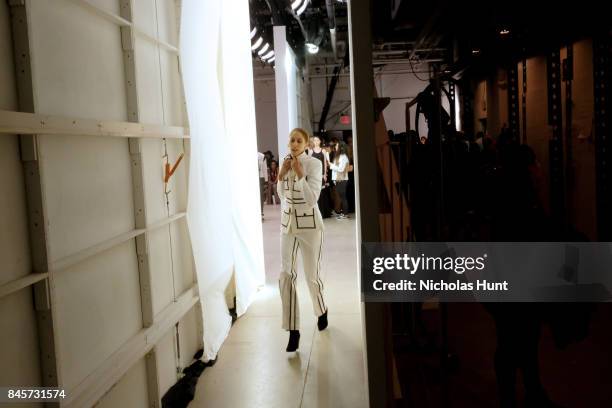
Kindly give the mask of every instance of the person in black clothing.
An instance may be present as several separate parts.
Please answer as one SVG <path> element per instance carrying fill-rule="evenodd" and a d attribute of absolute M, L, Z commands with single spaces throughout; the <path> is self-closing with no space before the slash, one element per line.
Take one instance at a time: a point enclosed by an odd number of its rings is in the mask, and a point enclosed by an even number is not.
<path fill-rule="evenodd" d="M 330 201 L 331 199 L 327 181 L 327 177 L 328 165 L 325 152 L 321 146 L 321 139 L 317 136 L 313 136 L 311 139 L 312 143 L 311 156 L 321 161 L 323 166 L 322 187 L 318 202 L 319 209 L 323 218 L 327 218 L 331 216 L 331 206 Z"/>

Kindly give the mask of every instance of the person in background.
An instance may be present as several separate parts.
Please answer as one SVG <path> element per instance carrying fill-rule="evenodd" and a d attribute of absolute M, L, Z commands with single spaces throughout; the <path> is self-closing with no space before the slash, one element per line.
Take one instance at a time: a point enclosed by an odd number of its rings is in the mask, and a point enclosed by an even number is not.
<path fill-rule="evenodd" d="M 341 201 L 341 206 L 340 213 L 335 217 L 338 219 L 343 219 L 347 218 L 346 214 L 348 210 L 348 204 L 346 194 L 346 189 L 348 181 L 348 176 L 349 160 L 347 152 L 347 145 L 343 142 L 337 142 L 334 157 L 330 163 L 330 167 L 332 170 L 332 178 Z"/>
<path fill-rule="evenodd" d="M 305 130 L 296 127 L 289 135 L 289 144 L 290 154 L 285 158 L 278 175 L 277 189 L 281 198 L 281 272 L 279 280 L 279 286 L 282 303 L 282 328 L 290 332 L 286 351 L 290 352 L 298 350 L 300 336 L 299 305 L 296 288 L 297 271 L 296 261 L 299 250 L 303 263 L 303 268 L 310 293 L 319 331 L 324 330 L 328 325 L 327 314 L 328 310 L 323 295 L 323 282 L 320 276 L 320 266 L 324 224 L 317 204 L 322 184 L 322 162 L 307 155 L 305 151 L 309 137 Z"/>
<path fill-rule="evenodd" d="M 264 213 L 265 189 L 266 181 L 268 178 L 268 170 L 264 153 L 258 152 L 258 166 L 260 186 L 260 196 L 261 212 L 262 222 L 264 219 Z"/>
<path fill-rule="evenodd" d="M 268 194 L 267 203 L 271 205 L 277 205 L 280 203 L 280 199 L 277 193 L 278 164 L 276 160 L 271 160 L 270 165 L 268 176 Z"/>
<path fill-rule="evenodd" d="M 317 136 L 313 136 L 311 139 L 313 147 L 311 151 L 312 152 L 311 156 L 320 160 L 323 166 L 322 181 L 322 190 L 318 202 L 318 206 L 323 218 L 327 218 L 331 216 L 330 192 L 327 175 L 328 169 L 328 153 L 326 153 L 325 149 L 321 147 L 321 139 Z"/>
<path fill-rule="evenodd" d="M 323 168 L 323 184 L 325 184 L 327 180 L 327 163 L 326 156 L 321 146 L 321 139 L 317 136 L 313 136 L 311 139 L 311 146 L 310 155 L 316 158 L 322 162 Z"/>
<path fill-rule="evenodd" d="M 346 196 L 348 205 L 346 213 L 350 214 L 355 212 L 355 189 L 354 166 L 353 140 L 351 134 L 346 137 L 347 150 L 347 154 L 349 159 L 348 174 L 348 178 L 346 192 Z"/>

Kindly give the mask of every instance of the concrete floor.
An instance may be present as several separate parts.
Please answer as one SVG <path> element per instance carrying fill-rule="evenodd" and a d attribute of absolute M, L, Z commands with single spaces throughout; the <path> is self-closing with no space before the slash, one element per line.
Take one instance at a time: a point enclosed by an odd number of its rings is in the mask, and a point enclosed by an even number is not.
<path fill-rule="evenodd" d="M 281 310 L 278 282 L 280 260 L 279 243 L 280 206 L 266 205 L 263 227 L 266 270 L 266 284 L 246 313 L 236 321 L 219 354 L 216 364 L 205 370 L 199 380 L 194 399 L 189 407 L 271 408 L 276 407 L 335 407 L 367 407 L 365 377 L 356 252 L 355 219 L 337 220 L 333 218 L 325 220 L 324 250 L 322 262 L 326 301 L 329 309 L 329 328 L 322 332 L 318 332 L 309 294 L 300 265 L 298 281 L 298 292 L 302 325 L 299 351 L 295 353 L 285 352 L 289 334 L 281 329 Z"/>

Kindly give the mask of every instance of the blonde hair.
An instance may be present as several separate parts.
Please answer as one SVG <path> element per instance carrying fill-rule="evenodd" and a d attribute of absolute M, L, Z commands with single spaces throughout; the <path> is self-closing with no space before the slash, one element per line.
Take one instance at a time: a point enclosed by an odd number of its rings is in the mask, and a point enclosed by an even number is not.
<path fill-rule="evenodd" d="M 308 144 L 310 138 L 309 135 L 306 130 L 305 130 L 301 128 L 295 128 L 290 132 L 289 137 L 290 139 L 295 133 L 299 134 L 305 139 L 305 143 Z"/>

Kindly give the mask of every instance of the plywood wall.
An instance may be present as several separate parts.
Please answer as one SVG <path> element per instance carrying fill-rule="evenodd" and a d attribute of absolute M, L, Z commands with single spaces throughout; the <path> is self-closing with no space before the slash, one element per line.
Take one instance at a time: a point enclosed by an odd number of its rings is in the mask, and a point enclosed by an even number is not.
<path fill-rule="evenodd" d="M 17 135 L 0 135 L 0 184 L 3 190 L 0 201 L 0 286 L 31 273 L 31 267 L 26 208 L 26 196 L 19 150 L 19 141 Z M 0 372 L 0 383 L 4 386 L 41 386 L 38 342 L 35 313 L 33 309 L 31 288 L 27 287 L 0 299 L 0 360 L 3 368 Z M 10 28 L 9 9 L 6 2 L 0 2 L 0 110 L 16 110 L 18 105 L 13 59 Z M 43 404 L 23 404 L 24 407 L 37 407 Z"/>
<path fill-rule="evenodd" d="M 136 116 L 141 123 L 171 126 L 187 126 L 178 52 L 180 15 L 179 2 L 172 0 L 133 0 L 134 57 L 137 105 L 128 101 L 126 65 L 120 25 L 109 14 L 119 16 L 126 3 L 117 0 L 73 1 L 28 1 L 29 43 L 36 113 L 108 121 L 127 121 Z M 38 148 L 42 191 L 46 218 L 48 259 L 54 265 L 86 249 L 134 230 L 136 226 L 132 158 L 128 139 L 86 136 L 38 135 Z M 131 239 L 54 273 L 54 305 L 55 339 L 61 373 L 61 386 L 69 392 L 91 376 L 124 345 L 143 331 L 142 281 L 135 240 Z M 151 348 L 157 364 L 149 365 L 142 357 L 99 401 L 100 406 L 149 406 L 160 401 L 150 401 L 150 367 L 156 365 L 160 396 L 178 379 L 177 373 L 192 361 L 192 356 L 201 346 L 199 317 L 194 307 Z M 0 180 L 4 191 L 0 211 L 0 254 L 2 258 L 1 285 L 31 273 L 25 191 L 17 136 L 0 137 Z M 153 139 L 140 140 L 146 221 L 149 225 L 186 211 L 188 178 L 188 140 Z M 154 318 L 174 305 L 177 299 L 196 283 L 186 220 L 182 218 L 146 234 Z M 1 385 L 39 385 L 41 372 L 31 286 L 0 299 L 0 362 L 12 362 L 13 370 L 1 370 Z M 6 2 L 0 2 L 0 110 L 19 110 L 13 60 L 9 13 Z M 166 187 L 163 182 L 165 163 L 174 164 L 181 153 L 187 155 Z"/>

